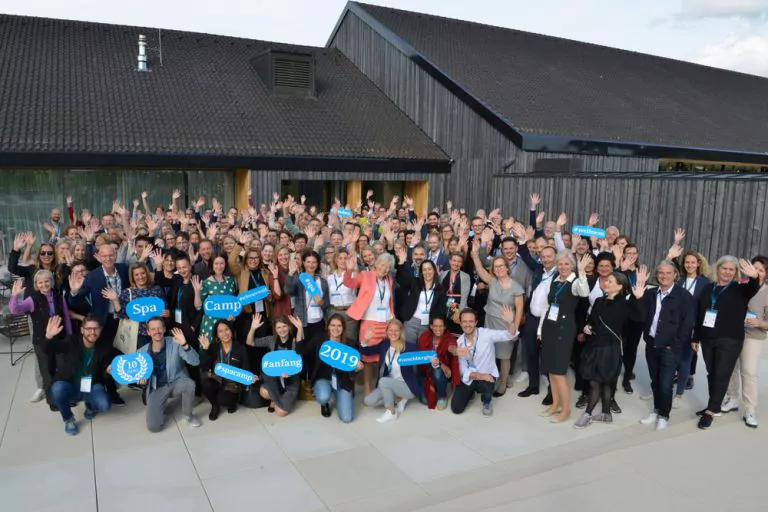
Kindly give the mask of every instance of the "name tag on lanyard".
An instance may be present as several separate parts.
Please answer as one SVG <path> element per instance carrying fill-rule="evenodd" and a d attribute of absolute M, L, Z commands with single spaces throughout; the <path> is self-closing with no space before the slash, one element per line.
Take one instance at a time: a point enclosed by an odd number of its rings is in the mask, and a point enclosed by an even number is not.
<path fill-rule="evenodd" d="M 333 372 L 331 378 L 331 386 L 333 390 L 337 390 L 338 389 L 338 385 L 337 376 L 335 372 Z"/>
<path fill-rule="evenodd" d="M 703 322 L 703 326 L 709 328 L 714 328 L 717 318 L 717 311 L 712 309 L 706 310 L 705 316 Z"/>
<path fill-rule="evenodd" d="M 81 378 L 80 383 L 80 392 L 85 393 L 89 393 L 91 392 L 92 384 L 92 377 L 90 376 L 85 376 Z"/>
<path fill-rule="evenodd" d="M 547 317 L 548 320 L 556 322 L 558 320 L 559 312 L 559 305 L 557 304 L 551 304 L 550 307 Z"/>

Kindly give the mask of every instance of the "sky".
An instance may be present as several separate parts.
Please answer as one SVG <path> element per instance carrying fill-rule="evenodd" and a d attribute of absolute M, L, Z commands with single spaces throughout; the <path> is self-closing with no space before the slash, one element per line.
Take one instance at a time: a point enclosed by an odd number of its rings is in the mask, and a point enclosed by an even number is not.
<path fill-rule="evenodd" d="M 594 43 L 749 73 L 768 77 L 768 0 L 580 0 L 474 0 L 367 0 L 371 3 Z M 133 0 L 129 1 L 79 0 L 0 0 L 0 12 L 7 13 L 194 31 L 297 44 L 324 46 L 344 7 L 346 0 L 170 0 Z"/>

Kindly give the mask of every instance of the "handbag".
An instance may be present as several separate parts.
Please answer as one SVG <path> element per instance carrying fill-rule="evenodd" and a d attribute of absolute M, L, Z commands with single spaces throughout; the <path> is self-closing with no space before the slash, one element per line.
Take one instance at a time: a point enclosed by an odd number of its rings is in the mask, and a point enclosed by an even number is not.
<path fill-rule="evenodd" d="M 269 405 L 269 400 L 265 400 L 259 393 L 260 383 L 255 384 L 244 388 L 241 394 L 240 402 L 244 407 L 256 409 L 266 407 Z"/>
<path fill-rule="evenodd" d="M 116 335 L 113 342 L 113 346 L 124 354 L 136 352 L 137 348 L 138 338 L 139 323 L 128 318 L 121 318 L 118 326 Z M 131 301 L 132 299 L 132 293 L 129 288 L 129 295 Z"/>

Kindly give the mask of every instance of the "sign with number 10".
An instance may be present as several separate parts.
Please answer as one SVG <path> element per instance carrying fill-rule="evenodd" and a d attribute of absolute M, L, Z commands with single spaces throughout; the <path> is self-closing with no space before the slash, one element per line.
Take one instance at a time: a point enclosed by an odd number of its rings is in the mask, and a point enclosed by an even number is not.
<path fill-rule="evenodd" d="M 322 344 L 320 351 L 320 360 L 333 368 L 344 371 L 355 371 L 360 360 L 360 354 L 357 350 L 339 342 L 327 341 Z"/>

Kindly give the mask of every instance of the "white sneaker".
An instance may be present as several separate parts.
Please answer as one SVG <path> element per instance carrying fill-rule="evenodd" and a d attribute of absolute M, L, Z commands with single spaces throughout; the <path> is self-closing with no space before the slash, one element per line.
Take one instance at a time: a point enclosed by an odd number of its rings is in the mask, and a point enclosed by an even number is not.
<path fill-rule="evenodd" d="M 30 399 L 30 402 L 35 403 L 42 401 L 45 397 L 45 391 L 42 389 L 37 389 Z"/>
<path fill-rule="evenodd" d="M 397 413 L 392 412 L 387 409 L 382 416 L 378 417 L 376 421 L 379 423 L 385 423 L 397 420 L 398 418 Z"/>
<path fill-rule="evenodd" d="M 677 395 L 673 398 L 672 407 L 672 408 L 677 409 L 681 408 L 681 407 L 683 403 L 683 397 L 679 395 Z"/>
<path fill-rule="evenodd" d="M 191 415 L 186 418 L 186 420 L 189 426 L 193 428 L 197 428 L 201 426 L 202 424 L 198 418 L 194 415 Z"/>
<path fill-rule="evenodd" d="M 753 413 L 747 412 L 743 417 L 744 423 L 749 427 L 753 428 L 757 428 L 758 426 L 758 421 L 756 415 Z"/>
<path fill-rule="evenodd" d="M 653 394 L 651 393 L 649 394 L 644 394 L 640 395 L 640 399 L 644 401 L 649 401 L 653 399 Z"/>
<path fill-rule="evenodd" d="M 739 401 L 734 398 L 726 397 L 721 407 L 721 413 L 727 413 L 739 409 Z"/>
<path fill-rule="evenodd" d="M 529 380 L 529 375 L 527 371 L 522 371 L 515 380 L 516 383 L 520 383 Z"/>
<path fill-rule="evenodd" d="M 397 403 L 396 408 L 398 414 L 402 414 L 404 411 L 407 405 L 408 401 L 408 399 L 402 399 Z"/>
<path fill-rule="evenodd" d="M 659 420 L 658 415 L 655 411 L 653 412 L 652 412 L 646 417 L 640 420 L 640 423 L 646 425 L 650 425 L 655 423 Z"/>
<path fill-rule="evenodd" d="M 656 431 L 660 431 L 665 430 L 668 426 L 669 420 L 667 419 L 662 418 L 658 418 L 658 421 L 655 429 Z"/>

